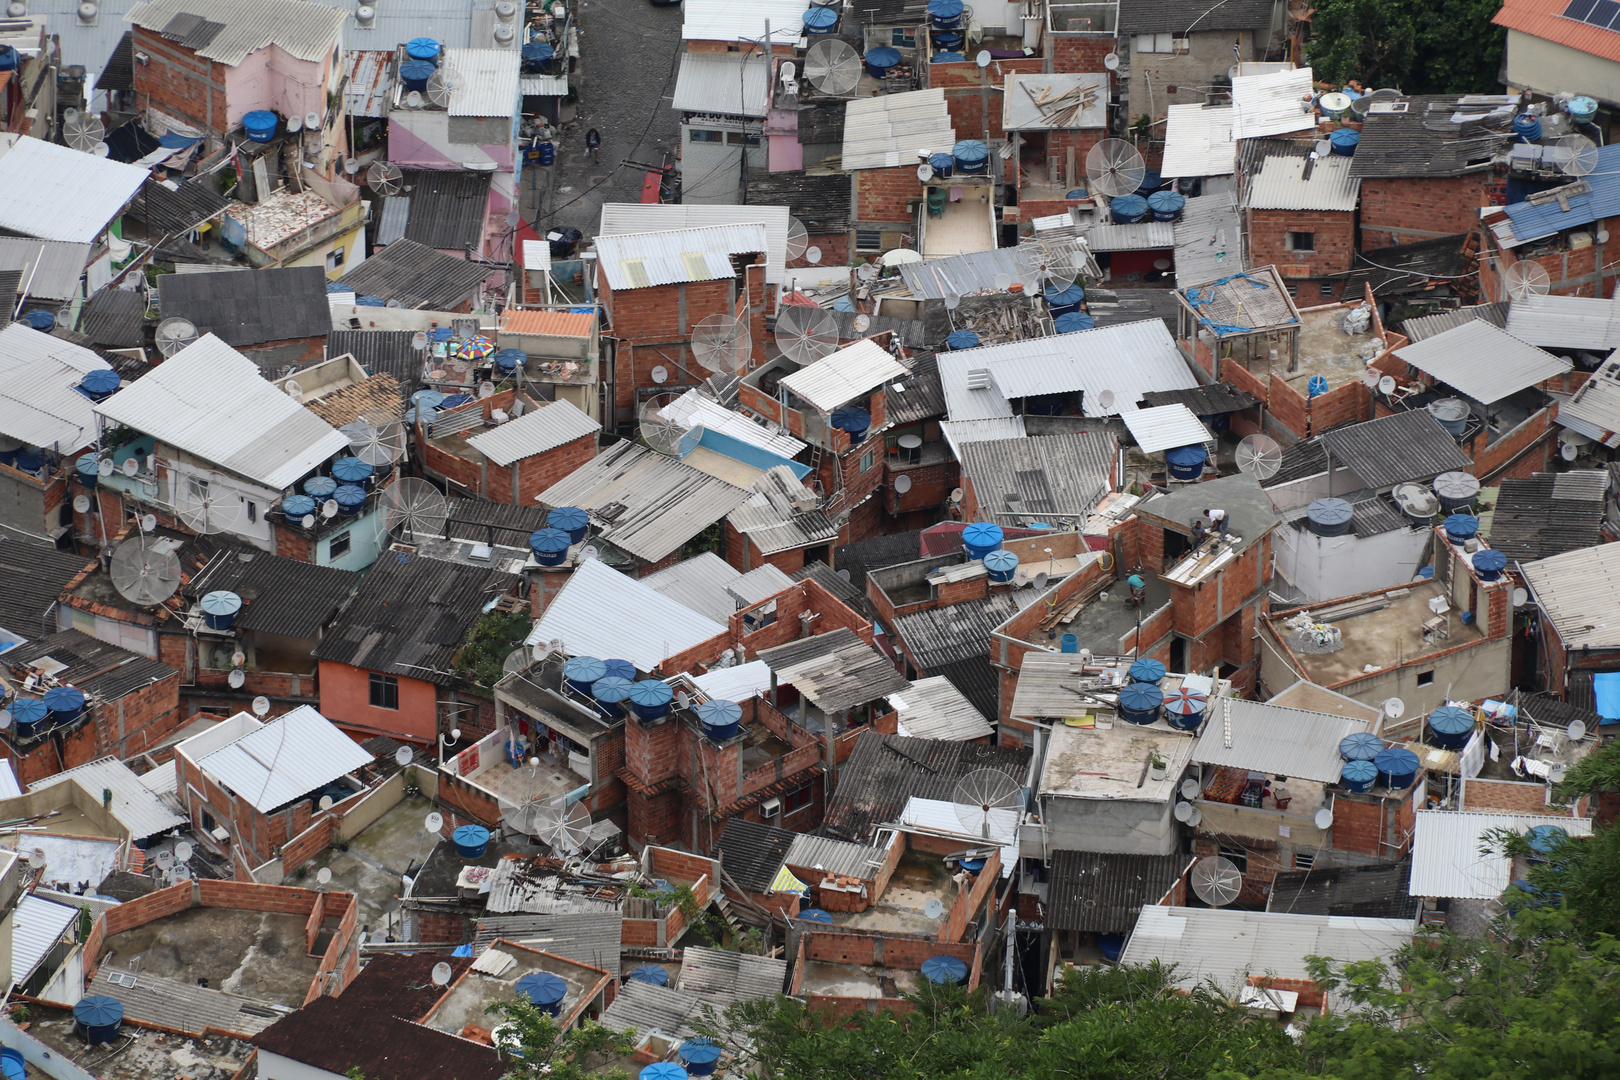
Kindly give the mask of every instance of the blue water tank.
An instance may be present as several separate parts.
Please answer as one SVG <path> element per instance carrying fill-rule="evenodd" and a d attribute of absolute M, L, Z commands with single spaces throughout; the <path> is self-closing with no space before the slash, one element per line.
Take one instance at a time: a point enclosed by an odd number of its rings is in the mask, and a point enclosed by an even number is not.
<path fill-rule="evenodd" d="M 1145 198 L 1165 185 L 1160 172 L 1150 168 L 1145 170 L 1143 178 L 1135 193 Z"/>
<path fill-rule="evenodd" d="M 1371 790 L 1378 777 L 1378 770 L 1372 760 L 1357 759 L 1345 762 L 1341 768 L 1341 781 L 1350 792 L 1365 793 Z"/>
<path fill-rule="evenodd" d="M 722 1054 L 722 1048 L 711 1040 L 702 1037 L 686 1040 L 680 1048 L 678 1054 L 688 1073 L 693 1076 L 702 1076 L 711 1075 L 715 1070 Z"/>
<path fill-rule="evenodd" d="M 624 703 L 629 697 L 634 684 L 631 680 L 618 676 L 608 675 L 597 680 L 592 686 L 592 696 L 600 708 L 610 717 L 617 718 L 624 715 Z"/>
<path fill-rule="evenodd" d="M 568 985 L 564 979 L 548 972 L 536 971 L 523 976 L 517 982 L 514 989 L 517 997 L 524 999 L 552 1016 L 558 1016 L 568 992 Z"/>
<path fill-rule="evenodd" d="M 75 469 L 76 477 L 82 485 L 88 488 L 95 488 L 98 482 L 100 458 L 98 454 L 91 452 L 80 456 L 75 463 Z"/>
<path fill-rule="evenodd" d="M 657 986 L 667 986 L 669 981 L 669 973 L 665 967 L 655 964 L 645 964 L 635 968 L 628 977 L 632 980 L 645 982 Z"/>
<path fill-rule="evenodd" d="M 635 682 L 632 686 L 629 696 L 631 707 L 639 718 L 646 721 L 654 721 L 669 714 L 674 696 L 674 691 L 669 685 L 661 681 L 648 679 Z"/>
<path fill-rule="evenodd" d="M 340 484 L 333 493 L 332 498 L 338 505 L 340 512 L 347 515 L 356 515 L 363 511 L 367 497 L 366 488 L 355 484 Z"/>
<path fill-rule="evenodd" d="M 1314 534 L 1324 537 L 1334 537 L 1341 536 L 1349 532 L 1352 526 L 1354 508 L 1345 500 L 1331 497 L 1316 500 L 1308 505 L 1306 511 L 1307 528 Z"/>
<path fill-rule="evenodd" d="M 56 686 L 45 692 L 42 701 L 53 727 L 71 724 L 80 718 L 86 703 L 86 696 L 83 691 L 71 686 Z"/>
<path fill-rule="evenodd" d="M 588 696 L 594 683 L 606 675 L 606 665 L 601 659 L 588 656 L 575 656 L 566 661 L 563 668 L 563 676 L 572 688 L 580 693 Z"/>
<path fill-rule="evenodd" d="M 1105 960 L 1111 963 L 1118 963 L 1125 944 L 1125 936 L 1117 934 L 1103 934 L 1097 936 L 1096 943 Z"/>
<path fill-rule="evenodd" d="M 1182 730 L 1195 730 L 1202 721 L 1208 706 L 1208 696 L 1185 689 L 1178 689 L 1166 696 L 1164 705 L 1166 721 L 1169 726 Z"/>
<path fill-rule="evenodd" d="M 1339 751 L 1342 759 L 1346 761 L 1371 761 L 1386 747 L 1383 740 L 1370 732 L 1362 731 L 1349 734 L 1339 741 Z"/>
<path fill-rule="evenodd" d="M 1154 220 L 1170 222 L 1180 220 L 1187 202 L 1185 196 L 1170 190 L 1154 191 L 1147 199 L 1147 204 Z"/>
<path fill-rule="evenodd" d="M 1466 709 L 1453 706 L 1444 706 L 1433 711 L 1428 718 L 1433 744 L 1444 749 L 1460 750 L 1466 745 L 1476 726 L 1473 715 Z"/>
<path fill-rule="evenodd" d="M 458 854 L 462 858 L 474 859 L 483 857 L 491 835 L 487 828 L 472 823 L 456 827 L 452 835 L 452 840 Z"/>
<path fill-rule="evenodd" d="M 984 556 L 983 560 L 990 582 L 1005 583 L 1011 581 L 1017 569 L 1019 562 L 1018 555 L 1004 549 L 999 549 Z"/>
<path fill-rule="evenodd" d="M 832 426 L 847 433 L 852 442 L 860 442 L 865 436 L 871 425 L 871 415 L 868 410 L 854 406 L 845 405 L 833 410 L 830 420 Z"/>
<path fill-rule="evenodd" d="M 1202 444 L 1166 450 L 1165 457 L 1168 475 L 1176 480 L 1196 480 L 1201 476 L 1208 457 L 1207 450 Z"/>
<path fill-rule="evenodd" d="M 274 138 L 279 121 L 275 113 L 267 110 L 257 110 L 247 113 L 243 118 L 243 128 L 250 140 L 261 143 L 270 141 Z"/>
<path fill-rule="evenodd" d="M 800 911 L 796 917 L 801 920 L 826 924 L 831 924 L 833 920 L 830 914 L 824 910 L 813 908 L 809 908 Z"/>
<path fill-rule="evenodd" d="M 53 330 L 56 324 L 56 317 L 52 312 L 41 309 L 32 309 L 23 314 L 21 321 L 32 328 L 43 333 L 48 333 Z"/>
<path fill-rule="evenodd" d="M 698 706 L 697 713 L 705 734 L 714 741 L 723 741 L 734 737 L 738 732 L 742 715 L 742 708 L 737 702 L 723 699 L 706 702 Z"/>
<path fill-rule="evenodd" d="M 119 390 L 121 383 L 118 373 L 110 369 L 99 369 L 87 373 L 77 386 L 80 392 L 94 401 L 103 401 Z"/>
<path fill-rule="evenodd" d="M 1474 569 L 1482 581 L 1494 581 L 1499 580 L 1506 568 L 1508 561 L 1506 555 L 1499 551 L 1492 549 L 1488 549 L 1477 552 L 1473 557 L 1472 564 Z"/>
<path fill-rule="evenodd" d="M 1080 332 L 1092 329 L 1096 326 L 1094 318 L 1086 312 L 1076 311 L 1054 317 L 1054 327 L 1059 334 Z"/>
<path fill-rule="evenodd" d="M 15 48 L 9 45 L 0 45 L 0 71 L 7 71 L 16 70 L 19 65 L 19 55 Z"/>
<path fill-rule="evenodd" d="M 1164 694 L 1159 686 L 1149 683 L 1132 683 L 1120 690 L 1118 698 L 1118 711 L 1121 718 L 1128 722 L 1141 725 L 1152 724 L 1157 718 L 1164 701 Z"/>
<path fill-rule="evenodd" d="M 41 699 L 33 698 L 25 698 L 19 697 L 12 703 L 11 710 L 17 736 L 21 738 L 28 738 L 48 728 L 49 710 Z"/>
<path fill-rule="evenodd" d="M 829 35 L 836 32 L 840 16 L 837 8 L 829 6 L 812 6 L 805 11 L 803 19 L 803 28 L 807 36 Z"/>
<path fill-rule="evenodd" d="M 526 362 L 527 354 L 517 349 L 503 349 L 496 352 L 492 357 L 494 365 L 506 374 L 512 374 Z"/>
<path fill-rule="evenodd" d="M 882 79 L 886 78 L 892 70 L 902 62 L 902 55 L 898 50 L 887 46 L 879 46 L 868 51 L 865 55 L 864 61 L 868 72 L 873 78 Z"/>
<path fill-rule="evenodd" d="M 530 42 L 523 45 L 521 49 L 521 63 L 524 71 L 531 74 L 539 73 L 554 58 L 554 49 L 551 44 L 544 42 Z"/>
<path fill-rule="evenodd" d="M 442 49 L 441 44 L 436 40 L 425 37 L 418 37 L 406 42 L 406 52 L 410 60 L 419 60 L 426 61 L 436 66 L 440 60 Z"/>
<path fill-rule="evenodd" d="M 936 955 L 925 960 L 921 966 L 921 974 L 932 983 L 941 984 L 958 985 L 967 977 L 969 969 L 967 964 L 957 957 L 946 955 Z"/>
<path fill-rule="evenodd" d="M 560 566 L 567 558 L 570 545 L 570 534 L 559 529 L 547 527 L 533 532 L 529 537 L 529 544 L 533 558 L 540 566 Z"/>
<path fill-rule="evenodd" d="M 355 306 L 382 307 L 387 307 L 387 301 L 380 297 L 367 295 L 358 295 L 355 301 Z"/>
<path fill-rule="evenodd" d="M 287 520 L 299 525 L 304 517 L 315 513 L 318 505 L 315 499 L 307 495 L 290 495 L 283 499 L 280 507 L 282 514 Z"/>
<path fill-rule="evenodd" d="M 1066 284 L 1052 283 L 1045 286 L 1044 297 L 1050 314 L 1054 317 L 1078 311 L 1085 297 L 1084 289 L 1077 284 L 1070 283 Z"/>
<path fill-rule="evenodd" d="M 1542 128 L 1538 117 L 1530 113 L 1522 113 L 1515 116 L 1512 122 L 1512 129 L 1515 135 L 1519 136 L 1524 142 L 1533 143 L 1541 140 Z"/>
<path fill-rule="evenodd" d="M 1460 513 L 1453 513 L 1446 517 L 1443 524 L 1448 538 L 1452 543 L 1462 543 L 1472 538 L 1477 534 L 1479 525 L 1478 518 L 1472 515 Z"/>
<path fill-rule="evenodd" d="M 337 459 L 331 466 L 331 475 L 341 484 L 361 485 L 371 481 L 375 471 L 374 466 L 357 457 L 350 456 Z"/>
<path fill-rule="evenodd" d="M 956 172 L 965 175 L 977 175 L 985 173 L 988 165 L 989 153 L 988 145 L 980 140 L 959 140 L 952 149 Z"/>
<path fill-rule="evenodd" d="M 31 474 L 38 474 L 44 465 L 44 454 L 42 449 L 28 446 L 24 446 L 17 449 L 14 454 L 13 465 L 20 471 Z"/>
<path fill-rule="evenodd" d="M 547 527 L 564 531 L 568 534 L 570 543 L 577 543 L 583 541 L 589 524 L 588 514 L 582 508 L 568 506 L 556 508 L 548 512 L 546 521 Z"/>
<path fill-rule="evenodd" d="M 605 658 L 603 662 L 606 676 L 621 678 L 631 682 L 635 681 L 637 677 L 637 671 L 635 665 L 628 660 L 611 658 Z"/>
<path fill-rule="evenodd" d="M 1060 639 L 1060 652 L 1065 653 L 1078 653 L 1078 636 L 1073 633 L 1064 633 Z"/>
<path fill-rule="evenodd" d="M 657 1062 L 644 1067 L 638 1074 L 638 1080 L 687 1080 L 688 1074 L 686 1070 L 679 1065 L 669 1062 Z"/>
<path fill-rule="evenodd" d="M 956 330 L 947 335 L 946 342 L 947 349 L 958 350 L 970 349 L 978 347 L 981 339 L 974 331 L 965 330 Z"/>
<path fill-rule="evenodd" d="M 426 90 L 429 81 L 436 69 L 434 64 L 424 60 L 410 60 L 400 64 L 399 73 L 403 87 L 406 92 L 422 92 Z"/>
<path fill-rule="evenodd" d="M 1380 782 L 1392 791 L 1402 791 L 1411 786 L 1421 765 L 1420 760 L 1412 751 L 1397 747 L 1390 747 L 1380 752 L 1373 760 L 1373 764 L 1377 770 Z"/>
<path fill-rule="evenodd" d="M 20 1051 L 7 1047 L 0 1050 L 0 1075 L 6 1080 L 26 1080 L 27 1073 L 26 1060 Z"/>
<path fill-rule="evenodd" d="M 1147 198 L 1138 194 L 1129 194 L 1113 198 L 1110 203 L 1110 212 L 1114 223 L 1125 224 L 1141 222 L 1148 212 Z"/>
<path fill-rule="evenodd" d="M 124 1017 L 124 1006 L 117 999 L 103 995 L 92 995 L 80 999 L 74 1006 L 75 1028 L 79 1035 L 94 1046 L 112 1042 L 116 1039 Z"/>
<path fill-rule="evenodd" d="M 1584 124 L 1592 122 L 1599 107 L 1597 100 L 1584 94 L 1570 99 L 1567 105 L 1569 114 L 1574 121 Z"/>
<path fill-rule="evenodd" d="M 1532 852 L 1531 862 L 1546 862 L 1557 844 L 1568 838 L 1569 834 L 1564 828 L 1556 825 L 1541 825 L 1531 828 L 1526 834 L 1526 839 Z"/>
<path fill-rule="evenodd" d="M 963 0 L 928 0 L 927 9 L 931 26 L 935 30 L 953 30 L 960 26 L 964 10 Z"/>
<path fill-rule="evenodd" d="M 1361 133 L 1350 128 L 1342 128 L 1334 131 L 1329 137 L 1330 149 L 1331 154 L 1341 156 L 1353 156 L 1361 139 Z"/>
<path fill-rule="evenodd" d="M 208 629 L 219 631 L 228 630 L 242 607 L 242 599 L 238 594 L 225 590 L 217 590 L 203 595 L 200 604 Z"/>
<path fill-rule="evenodd" d="M 1167 667 L 1158 660 L 1147 657 L 1136 659 L 1128 669 L 1129 678 L 1133 682 L 1149 683 L 1159 685 L 1167 674 Z"/>
<path fill-rule="evenodd" d="M 956 51 L 964 49 L 966 38 L 964 32 L 957 30 L 955 31 L 936 31 L 931 36 L 931 40 L 935 47 Z"/>
<path fill-rule="evenodd" d="M 989 522 L 975 522 L 970 524 L 963 530 L 962 539 L 967 555 L 973 559 L 983 559 L 987 554 L 1000 548 L 1004 540 L 1004 532 L 999 526 Z"/>
<path fill-rule="evenodd" d="M 323 500 L 331 497 L 339 485 L 336 480 L 328 476 L 316 475 L 305 480 L 303 486 L 304 493 L 317 499 Z"/>

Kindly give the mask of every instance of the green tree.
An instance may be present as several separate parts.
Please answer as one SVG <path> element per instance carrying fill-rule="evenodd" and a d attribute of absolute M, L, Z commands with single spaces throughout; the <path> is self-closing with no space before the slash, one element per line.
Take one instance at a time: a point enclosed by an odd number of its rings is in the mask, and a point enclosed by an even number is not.
<path fill-rule="evenodd" d="M 564 1028 L 549 1014 L 525 1000 L 518 999 L 491 1005 L 487 1011 L 501 1016 L 505 1024 L 511 1025 L 510 1042 L 501 1041 L 510 1065 L 502 1080 L 586 1080 L 589 1076 L 606 1080 L 627 1080 L 628 1074 L 622 1069 L 610 1064 L 611 1060 L 634 1052 L 634 1032 L 620 1033 L 590 1020 L 578 1027 Z"/>
<path fill-rule="evenodd" d="M 531 618 L 520 612 L 493 611 L 484 615 L 473 625 L 464 644 L 455 657 L 454 666 L 458 675 L 479 686 L 491 687 L 502 677 L 505 658 L 524 642 L 532 626 Z"/>
<path fill-rule="evenodd" d="M 1306 50 L 1316 79 L 1339 85 L 1358 79 L 1366 88 L 1395 87 L 1409 93 L 1500 93 L 1499 75 L 1506 32 L 1490 23 L 1500 6 L 1499 0 L 1432 0 L 1419 6 L 1396 0 L 1315 0 L 1312 21 L 1312 38 Z"/>

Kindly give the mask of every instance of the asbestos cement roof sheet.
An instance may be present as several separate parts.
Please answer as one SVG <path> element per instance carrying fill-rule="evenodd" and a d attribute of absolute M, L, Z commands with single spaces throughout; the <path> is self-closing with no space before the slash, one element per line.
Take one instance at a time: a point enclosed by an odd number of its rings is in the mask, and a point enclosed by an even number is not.
<path fill-rule="evenodd" d="M 742 606 L 747 606 L 762 601 L 794 586 L 795 581 L 773 564 L 765 563 L 741 575 L 726 588 Z"/>
<path fill-rule="evenodd" d="M 1315 118 L 1310 106 L 1313 93 L 1312 71 L 1308 66 L 1288 71 L 1236 77 L 1232 81 L 1232 138 L 1236 140 L 1311 130 L 1315 125 Z"/>
<path fill-rule="evenodd" d="M 179 816 L 150 789 L 141 782 L 141 778 L 119 760 L 108 756 L 30 784 L 30 792 L 42 791 L 63 782 L 75 782 L 94 799 L 101 801 L 105 790 L 113 792 L 112 816 L 129 831 L 131 839 L 140 840 L 177 828 L 188 823 L 186 819 Z"/>
<path fill-rule="evenodd" d="M 1233 134 L 1233 106 L 1170 105 L 1167 114 L 1165 145 L 1160 173 L 1164 179 L 1231 175 L 1236 169 L 1237 146 Z"/>
<path fill-rule="evenodd" d="M 876 826 L 895 820 L 911 797 L 951 800 L 961 777 L 984 767 L 1004 772 L 1021 787 L 1027 783 L 1030 761 L 1030 750 L 955 741 L 887 735 L 872 731 L 860 737 L 850 757 L 840 769 L 838 787 L 828 806 L 824 827 L 839 837 L 866 839 Z M 788 862 L 795 864 L 792 851 Z"/>
<path fill-rule="evenodd" d="M 885 349 L 870 339 L 862 339 L 782 378 L 779 384 L 824 413 L 830 413 L 839 406 L 863 398 L 887 381 L 908 373 L 907 369 Z"/>
<path fill-rule="evenodd" d="M 846 104 L 841 169 L 850 171 L 918 165 L 918 151 L 949 152 L 957 140 L 941 87 L 851 100 Z"/>
<path fill-rule="evenodd" d="M 1018 607 L 1010 592 L 1000 592 L 981 599 L 930 608 L 893 617 L 894 631 L 904 642 L 919 667 L 931 671 L 943 664 L 961 661 L 989 654 L 991 633 L 1018 612 Z"/>
<path fill-rule="evenodd" d="M 1174 247 L 1175 226 L 1173 222 L 1151 220 L 1117 225 L 1110 220 L 1102 219 L 1093 224 L 1083 235 L 1086 243 L 1092 252 L 1140 251 L 1169 249 Z"/>
<path fill-rule="evenodd" d="M 79 908 L 48 900 L 25 892 L 18 901 L 11 920 L 12 952 L 11 978 L 15 984 L 25 983 L 79 918 Z"/>
<path fill-rule="evenodd" d="M 1102 933 L 1127 933 L 1134 925 L 1144 904 L 1156 904 L 1167 894 L 1192 861 L 1187 855 L 1129 855 L 1057 849 L 1052 851 L 1045 921 L 1048 927 L 1072 931 Z"/>
<path fill-rule="evenodd" d="M 475 293 L 479 285 L 498 269 L 488 264 L 460 258 L 416 241 L 402 238 L 404 224 L 408 217 L 408 199 L 403 216 L 398 220 L 400 234 L 344 276 L 341 283 L 360 295 L 375 296 L 385 301 L 396 301 L 401 308 L 450 312 Z M 403 200 L 397 197 L 386 200 L 388 207 Z"/>
<path fill-rule="evenodd" d="M 767 84 L 771 59 L 755 49 L 745 53 L 686 52 L 682 55 L 671 107 L 680 112 L 763 118 L 767 112 Z"/>
<path fill-rule="evenodd" d="M 222 27 L 194 50 L 198 56 L 235 68 L 251 54 L 274 45 L 299 60 L 318 61 L 328 57 L 341 42 L 348 13 L 301 0 L 150 0 L 132 6 L 124 18 L 135 26 L 160 33 L 171 40 L 184 24 L 175 25 L 185 15 Z"/>
<path fill-rule="evenodd" d="M 1491 829 L 1506 829 L 1522 833 L 1540 825 L 1552 825 L 1563 829 L 1572 836 L 1590 836 L 1593 827 L 1590 819 L 1567 816 L 1539 816 L 1518 814 L 1420 810 L 1416 814 L 1409 896 L 1441 898 L 1496 899 L 1510 884 L 1513 860 L 1496 851 L 1482 852 L 1481 836 Z"/>
<path fill-rule="evenodd" d="M 594 436 L 601 430 L 600 424 L 566 400 L 558 400 L 527 412 L 521 417 L 507 422 L 468 439 L 469 445 L 497 465 L 506 466 L 522 459 L 543 453 L 579 439 Z"/>
<path fill-rule="evenodd" d="M 1178 286 L 1184 287 L 1216 279 L 1224 274 L 1245 268 L 1241 215 L 1231 193 L 1205 195 L 1187 200 L 1181 219 L 1174 223 L 1176 281 Z"/>
<path fill-rule="evenodd" d="M 770 997 L 782 992 L 787 974 L 787 960 L 698 946 L 688 946 L 684 951 L 678 981 L 682 992 L 735 1000 L 749 1000 L 762 997 Z"/>
<path fill-rule="evenodd" d="M 1350 212 L 1356 210 L 1360 180 L 1350 173 L 1351 158 L 1337 155 L 1329 155 L 1315 160 L 1290 155 L 1266 157 L 1258 174 L 1250 180 L 1246 203 L 1251 210 L 1333 211 Z"/>
<path fill-rule="evenodd" d="M 1402 332 L 1414 343 L 1439 334 L 1468 322 L 1479 320 L 1486 321 L 1497 327 L 1505 327 L 1509 303 L 1492 303 L 1457 308 L 1408 319 L 1401 324 Z"/>
<path fill-rule="evenodd" d="M 1506 329 L 1509 334 L 1531 345 L 1545 349 L 1574 349 L 1605 353 L 1620 347 L 1620 299 L 1570 296 L 1533 295 L 1512 302 L 1507 313 Z"/>
<path fill-rule="evenodd" d="M 776 674 L 778 684 L 791 684 L 816 707 L 829 716 L 875 700 L 908 685 L 886 656 L 848 629 L 841 627 L 833 631 L 757 652 L 756 659 L 764 660 Z"/>
<path fill-rule="evenodd" d="M 780 283 L 784 277 L 788 233 L 792 211 L 788 205 L 737 205 L 605 203 L 601 211 L 597 233 L 598 237 L 629 233 L 641 233 L 700 228 L 719 225 L 759 224 L 766 229 L 766 283 Z"/>
<path fill-rule="evenodd" d="M 618 912 L 589 911 L 536 914 L 497 915 L 479 919 L 474 938 L 475 951 L 480 952 L 502 939 L 612 972 L 619 971 L 623 918 Z"/>
<path fill-rule="evenodd" d="M 1109 489 L 1116 439 L 1111 433 L 1071 432 L 1065 434 L 972 442 L 963 447 L 960 456 L 963 476 L 970 478 L 983 514 L 1005 525 L 1018 525 L 1040 520 L 1080 521 L 1089 515 Z"/>
<path fill-rule="evenodd" d="M 684 282 L 697 282 L 733 278 L 736 274 L 731 257 L 735 255 L 766 252 L 765 227 L 755 224 L 733 224 L 661 232 L 625 233 L 597 237 L 595 244 L 600 268 L 612 290 L 627 290 Z"/>
<path fill-rule="evenodd" d="M 732 44 L 752 43 L 757 47 L 762 43 L 768 21 L 773 45 L 796 43 L 803 34 L 803 15 L 810 5 L 807 0 L 751 0 L 746 4 L 738 4 L 731 0 L 690 0 L 684 6 L 684 18 L 681 35 L 684 40 L 723 41 Z"/>
<path fill-rule="evenodd" d="M 695 676 L 693 680 L 700 690 L 713 699 L 744 701 L 768 689 L 771 683 L 771 671 L 768 664 L 758 660 L 723 668 L 715 667 L 700 675 Z"/>
<path fill-rule="evenodd" d="M 782 432 L 769 430 L 740 413 L 727 409 L 693 388 L 661 410 L 662 415 L 681 422 L 689 427 L 700 426 L 706 431 L 718 432 L 790 460 L 806 447 L 805 443 Z"/>
<path fill-rule="evenodd" d="M 777 875 L 798 834 L 764 823 L 747 821 L 738 816 L 728 820 L 716 847 L 715 856 L 721 860 L 725 874 L 745 890 L 761 895 L 771 893 Z"/>
<path fill-rule="evenodd" d="M 594 559 L 579 564 L 527 637 L 530 644 L 561 640 L 568 655 L 621 656 L 642 671 L 654 671 L 664 660 L 726 633 L 726 626 L 695 611 L 651 587 Z"/>
<path fill-rule="evenodd" d="M 81 291 L 80 283 L 91 252 L 91 245 L 87 243 L 69 243 L 13 237 L 0 237 L 0 271 L 20 271 L 19 291 L 26 291 L 29 297 L 47 300 L 69 300 L 77 298 Z"/>
<path fill-rule="evenodd" d="M 1009 247 L 900 264 L 900 274 L 913 297 L 924 299 L 942 299 L 948 296 L 959 296 L 985 291 L 1005 291 L 997 282 L 1001 279 L 1024 281 L 1029 271 L 1020 258 L 1020 248 Z M 875 319 L 870 332 L 878 332 Z"/>
<path fill-rule="evenodd" d="M 1457 445 L 1455 440 L 1425 408 L 1408 411 L 1330 430 L 1323 434 L 1322 441 L 1335 462 L 1349 467 L 1367 488 L 1382 489 L 1409 480 L 1426 480 L 1448 471 L 1469 471 L 1472 462 Z"/>
<path fill-rule="evenodd" d="M 1573 395 L 1559 404 L 1556 419 L 1559 424 L 1611 447 L 1620 443 L 1620 358 L 1610 357 L 1594 372 Z"/>
<path fill-rule="evenodd" d="M 1341 738 L 1369 729 L 1365 720 L 1224 697 L 1218 700 L 1193 752 L 1193 760 L 1201 764 L 1224 766 L 1336 784 L 1343 763 L 1338 748 Z"/>
<path fill-rule="evenodd" d="M 515 48 L 447 48 L 442 56 L 444 64 L 462 77 L 461 85 L 453 88 L 448 110 L 449 116 L 510 118 L 520 106 L 520 54 Z"/>
<path fill-rule="evenodd" d="M 942 422 L 941 429 L 955 456 L 960 460 L 967 445 L 977 442 L 1022 438 L 1026 435 L 1024 417 L 1018 416 Z"/>
<path fill-rule="evenodd" d="M 743 575 L 714 552 L 705 552 L 638 579 L 641 583 L 714 622 L 724 624 L 738 609 L 737 599 L 727 589 Z"/>
<path fill-rule="evenodd" d="M 993 726 L 945 676 L 937 676 L 914 681 L 908 688 L 888 695 L 887 701 L 898 713 L 898 733 L 914 737 L 968 741 L 990 737 L 993 733 Z"/>
<path fill-rule="evenodd" d="M 1620 545 L 1603 544 L 1519 565 L 1533 599 L 1556 629 L 1566 650 L 1620 648 L 1620 621 L 1613 616 L 1620 605 Z"/>
<path fill-rule="evenodd" d="M 266 380 L 258 366 L 210 333 L 179 352 L 137 381 L 94 407 L 106 419 L 129 426 L 206 461 L 275 489 L 287 488 L 328 458 L 349 448 L 346 437 Z"/>
<path fill-rule="evenodd" d="M 107 225 L 118 216 L 147 179 L 148 170 L 24 136 L 0 157 L 0 230 L 41 239 L 78 244 L 95 242 Z"/>
<path fill-rule="evenodd" d="M 202 757 L 196 764 L 207 774 L 265 814 L 319 790 L 335 780 L 370 763 L 374 757 L 312 707 L 303 704 Z"/>
<path fill-rule="evenodd" d="M 1135 409 L 1121 414 L 1121 418 L 1142 452 L 1153 453 L 1179 447 L 1207 444 L 1215 439 L 1198 417 L 1185 404 L 1171 404 L 1161 406 Z"/>
<path fill-rule="evenodd" d="M 54 448 L 63 453 L 73 452 L 96 441 L 96 428 L 93 402 L 75 388 L 90 371 L 111 370 L 110 365 L 94 352 L 17 322 L 0 331 L 0 434 L 35 447 Z"/>
<path fill-rule="evenodd" d="M 798 834 L 794 839 L 784 859 L 786 865 L 821 871 L 826 874 L 868 880 L 874 879 L 886 855 L 886 847 L 867 845 L 807 834 Z"/>
<path fill-rule="evenodd" d="M 1397 358 L 1479 402 L 1488 405 L 1541 382 L 1566 374 L 1574 367 L 1571 362 L 1537 348 L 1486 322 L 1474 320 L 1425 340 L 1404 346 L 1394 352 Z"/>

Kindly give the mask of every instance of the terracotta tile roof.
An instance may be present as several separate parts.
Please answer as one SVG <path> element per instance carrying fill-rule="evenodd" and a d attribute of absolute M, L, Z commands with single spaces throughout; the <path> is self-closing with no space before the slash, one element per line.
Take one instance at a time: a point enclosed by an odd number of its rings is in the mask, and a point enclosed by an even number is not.
<path fill-rule="evenodd" d="M 390 374 L 378 372 L 363 381 L 341 389 L 317 401 L 308 403 L 307 408 L 336 429 L 357 420 L 362 412 L 378 412 L 393 418 L 402 417 L 404 410 L 402 389 L 398 380 Z"/>
<path fill-rule="evenodd" d="M 1502 8 L 1492 20 L 1494 24 L 1575 49 L 1608 60 L 1620 62 L 1620 33 L 1591 26 L 1573 19 L 1564 18 L 1562 13 L 1569 5 L 1569 0 L 1506 0 Z"/>
<path fill-rule="evenodd" d="M 527 310 L 508 310 L 502 319 L 501 329 L 512 333 L 572 337 L 588 337 L 591 333 L 596 318 L 593 314 L 585 313 Z"/>

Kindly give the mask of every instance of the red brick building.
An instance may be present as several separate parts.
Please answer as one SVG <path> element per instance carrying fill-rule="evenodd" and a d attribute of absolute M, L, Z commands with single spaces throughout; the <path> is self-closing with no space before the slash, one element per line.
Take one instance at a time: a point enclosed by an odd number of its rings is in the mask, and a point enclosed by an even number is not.
<path fill-rule="evenodd" d="M 538 495 L 595 457 L 600 425 L 566 400 L 537 403 L 509 388 L 455 409 L 436 412 L 431 435 L 419 421 L 414 430 L 418 458 L 427 476 L 444 482 L 459 494 L 515 505 L 531 506 Z"/>
<path fill-rule="evenodd" d="M 1246 207 L 1249 256 L 1252 264 L 1273 264 L 1303 300 L 1337 298 L 1339 283 L 1334 276 L 1350 271 L 1356 250 L 1356 213 L 1359 182 L 1351 173 L 1352 158 L 1331 155 L 1318 159 L 1292 155 L 1268 156 L 1250 179 Z"/>

